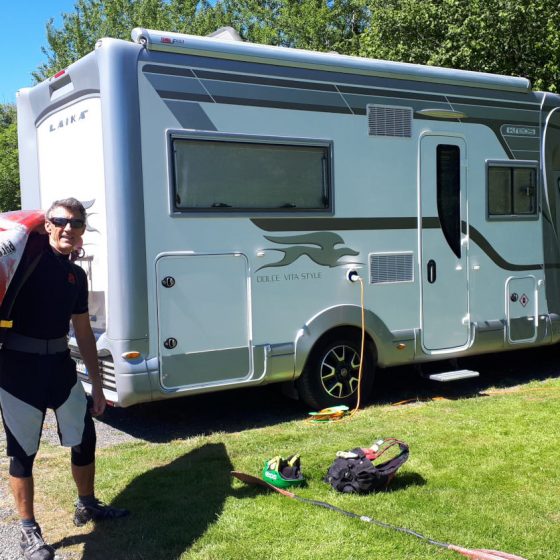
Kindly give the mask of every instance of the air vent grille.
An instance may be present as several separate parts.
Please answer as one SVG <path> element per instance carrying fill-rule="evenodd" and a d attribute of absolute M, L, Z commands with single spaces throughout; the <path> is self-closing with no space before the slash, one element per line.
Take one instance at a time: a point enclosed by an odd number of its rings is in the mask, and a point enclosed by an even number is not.
<path fill-rule="evenodd" d="M 111 357 L 98 359 L 99 369 L 102 381 L 102 386 L 107 389 L 114 391 L 117 391 L 114 363 Z M 71 354 L 76 364 L 76 370 L 79 378 L 84 381 L 90 382 L 85 365 L 80 355 L 76 350 L 72 350 Z"/>
<path fill-rule="evenodd" d="M 369 136 L 378 136 L 393 137 L 410 138 L 412 134 L 412 108 L 374 105 L 367 105 L 368 129 Z"/>
<path fill-rule="evenodd" d="M 395 253 L 391 254 L 369 254 L 370 270 L 370 284 L 377 284 L 403 282 L 411 282 L 414 280 L 413 267 L 413 253 Z"/>

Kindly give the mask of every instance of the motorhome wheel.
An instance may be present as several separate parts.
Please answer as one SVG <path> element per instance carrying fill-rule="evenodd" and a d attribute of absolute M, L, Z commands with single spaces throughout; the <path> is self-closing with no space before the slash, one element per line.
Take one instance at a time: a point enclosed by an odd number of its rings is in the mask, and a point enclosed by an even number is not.
<path fill-rule="evenodd" d="M 318 409 L 344 404 L 351 407 L 355 406 L 357 398 L 361 340 L 357 337 L 347 336 L 333 336 L 318 342 L 310 354 L 303 372 L 298 381 L 297 387 L 299 392 L 300 398 L 313 408 Z M 372 342 L 366 342 L 361 384 L 361 396 L 362 402 L 368 395 L 372 388 L 375 365 L 375 351 Z"/>

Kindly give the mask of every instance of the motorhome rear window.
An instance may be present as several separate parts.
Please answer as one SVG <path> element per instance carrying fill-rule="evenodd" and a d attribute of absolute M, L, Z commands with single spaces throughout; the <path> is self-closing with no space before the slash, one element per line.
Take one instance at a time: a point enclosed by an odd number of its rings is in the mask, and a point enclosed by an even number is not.
<path fill-rule="evenodd" d="M 536 167 L 527 165 L 512 165 L 497 163 L 489 163 L 487 170 L 487 197 L 488 217 L 497 219 L 502 218 L 537 218 L 537 172 Z"/>
<path fill-rule="evenodd" d="M 174 192 L 175 211 L 273 211 L 277 212 L 304 211 L 329 211 L 331 206 L 330 185 L 330 145 L 294 144 L 279 142 L 263 142 L 242 140 L 172 137 Z"/>

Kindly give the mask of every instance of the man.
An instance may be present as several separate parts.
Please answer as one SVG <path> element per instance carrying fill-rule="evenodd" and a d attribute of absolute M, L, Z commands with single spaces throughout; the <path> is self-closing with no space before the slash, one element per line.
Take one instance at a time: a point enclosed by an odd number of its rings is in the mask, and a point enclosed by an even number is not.
<path fill-rule="evenodd" d="M 71 261 L 70 256 L 75 249 L 80 247 L 86 224 L 86 210 L 78 200 L 71 198 L 54 202 L 46 213 L 44 226 L 48 235 L 31 234 L 18 272 L 28 276 L 18 283 L 13 280 L 3 304 L 12 299 L 10 317 L 13 325 L 6 333 L 0 354 L 0 403 L 7 441 L 7 452 L 10 457 L 10 484 L 21 521 L 21 547 L 24 557 L 30 560 L 49 560 L 54 558 L 54 549 L 44 541 L 34 514 L 34 483 L 32 473 L 33 464 L 38 448 L 46 408 L 52 408 L 56 415 L 61 444 L 71 448 L 71 470 L 79 494 L 74 517 L 74 525 L 81 526 L 91 520 L 109 519 L 127 515 L 127 511 L 103 504 L 95 496 L 94 488 L 96 435 L 92 417 L 102 414 L 106 406 L 98 364 L 95 338 L 89 321 L 87 279 L 84 270 Z M 88 402 L 67 347 L 70 320 L 92 385 L 92 406 L 88 409 Z"/>

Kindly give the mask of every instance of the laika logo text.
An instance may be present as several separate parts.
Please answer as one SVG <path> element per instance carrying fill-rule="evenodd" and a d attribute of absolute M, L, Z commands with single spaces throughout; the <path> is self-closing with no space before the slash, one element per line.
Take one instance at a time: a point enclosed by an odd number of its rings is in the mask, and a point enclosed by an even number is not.
<path fill-rule="evenodd" d="M 78 113 L 70 115 L 64 118 L 58 120 L 58 122 L 54 122 L 49 125 L 49 132 L 54 132 L 63 128 L 65 128 L 82 120 L 86 119 L 86 114 L 88 111 L 87 109 Z"/>
<path fill-rule="evenodd" d="M 257 270 L 273 267 L 280 267 L 287 266 L 293 263 L 301 257 L 306 256 L 315 263 L 321 266 L 325 266 L 331 268 L 348 264 L 348 262 L 340 262 L 340 259 L 347 256 L 356 256 L 360 253 L 348 247 L 336 247 L 345 243 L 343 239 L 338 234 L 331 232 L 318 232 L 286 237 L 264 236 L 267 240 L 280 245 L 291 245 L 290 247 L 282 248 L 269 248 L 268 250 L 282 252 L 283 256 L 280 260 L 263 266 Z"/>

